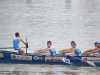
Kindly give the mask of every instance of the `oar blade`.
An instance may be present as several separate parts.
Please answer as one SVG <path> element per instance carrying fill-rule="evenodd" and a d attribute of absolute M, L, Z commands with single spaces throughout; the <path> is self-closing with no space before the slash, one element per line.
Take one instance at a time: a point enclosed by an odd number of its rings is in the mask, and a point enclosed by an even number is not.
<path fill-rule="evenodd" d="M 96 67 L 95 63 L 90 61 L 85 61 L 90 65 Z"/>

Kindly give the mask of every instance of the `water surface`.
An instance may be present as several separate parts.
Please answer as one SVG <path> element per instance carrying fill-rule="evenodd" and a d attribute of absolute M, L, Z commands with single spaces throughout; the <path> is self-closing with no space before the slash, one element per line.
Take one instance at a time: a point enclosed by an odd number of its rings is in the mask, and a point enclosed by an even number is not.
<path fill-rule="evenodd" d="M 51 40 L 53 45 L 57 50 L 57 51 L 70 47 L 70 41 L 74 40 L 75 41 L 76 41 L 78 47 L 83 51 L 94 47 L 93 43 L 97 41 L 100 41 L 100 32 L 99 34 L 100 28 L 100 16 L 99 18 L 100 12 L 100 0 L 0 0 L 0 47 L 11 47 L 12 45 L 12 40 L 14 36 L 15 32 L 20 32 L 21 36 L 24 40 L 27 38 L 29 43 L 29 47 L 28 52 L 33 52 L 38 49 L 40 49 L 46 47 L 46 42 L 49 40 Z M 15 65 L 16 64 L 0 64 L 0 75 L 45 75 L 90 75 L 99 75 L 99 68 L 87 67 L 80 67 L 57 65 L 28 65 L 22 64 L 24 65 L 19 64 Z M 23 43 L 22 46 L 24 46 Z"/>

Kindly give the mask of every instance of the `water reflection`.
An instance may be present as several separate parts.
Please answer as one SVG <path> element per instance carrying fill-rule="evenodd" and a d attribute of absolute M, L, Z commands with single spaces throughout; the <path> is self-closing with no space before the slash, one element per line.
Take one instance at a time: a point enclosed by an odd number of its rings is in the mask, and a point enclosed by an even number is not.
<path fill-rule="evenodd" d="M 80 67 L 76 66 L 70 66 L 64 65 L 66 66 L 62 65 L 30 65 L 26 64 L 28 65 L 22 64 L 0 64 L 0 68 L 1 66 L 3 67 L 1 68 L 0 69 L 0 75 L 95 75 L 99 73 L 100 69 L 99 67 L 86 67 L 78 66 Z"/>
<path fill-rule="evenodd" d="M 26 0 L 26 3 L 32 3 L 32 0 Z"/>
<path fill-rule="evenodd" d="M 60 65 L 31 65 L 25 64 L 27 65 L 23 64 L 0 64 L 0 68 L 1 66 L 3 67 L 1 68 L 0 69 L 0 75 L 96 75 L 100 73 L 100 68 L 98 67 L 85 67 L 79 66 L 81 67 L 75 66 L 68 66 L 64 65 L 66 66 Z"/>
<path fill-rule="evenodd" d="M 66 5 L 65 3 L 67 11 L 69 9 L 70 9 L 69 12 L 71 9 L 71 0 L 66 0 Z"/>
<path fill-rule="evenodd" d="M 4 71 L 6 72 L 0 72 L 0 75 L 2 74 L 3 75 L 82 75 L 80 73 L 74 72 L 54 72 L 56 73 L 50 72 L 28 72 L 22 71 L 24 72 L 16 71 L 10 72 Z"/>
<path fill-rule="evenodd" d="M 76 71 L 71 72 L 73 71 L 69 72 L 60 72 L 60 71 L 58 72 L 54 71 L 56 72 L 49 71 L 51 72 L 33 72 L 19 71 L 0 71 L 0 75 L 98 75 L 100 72 L 98 71 L 93 71 L 92 69 L 92 72 L 88 72 L 88 68 L 86 72 L 84 69 L 84 72 L 77 71 L 75 72 Z M 66 68 L 66 70 L 67 70 L 67 69 Z"/>
<path fill-rule="evenodd" d="M 32 0 L 19 0 L 19 2 L 24 3 L 32 3 Z"/>

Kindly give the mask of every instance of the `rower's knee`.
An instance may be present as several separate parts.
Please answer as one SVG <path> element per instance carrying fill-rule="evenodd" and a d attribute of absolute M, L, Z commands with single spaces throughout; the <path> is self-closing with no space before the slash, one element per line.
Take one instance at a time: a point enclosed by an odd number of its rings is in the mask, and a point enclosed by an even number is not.
<path fill-rule="evenodd" d="M 25 54 L 24 50 L 20 50 L 19 53 L 21 54 Z"/>

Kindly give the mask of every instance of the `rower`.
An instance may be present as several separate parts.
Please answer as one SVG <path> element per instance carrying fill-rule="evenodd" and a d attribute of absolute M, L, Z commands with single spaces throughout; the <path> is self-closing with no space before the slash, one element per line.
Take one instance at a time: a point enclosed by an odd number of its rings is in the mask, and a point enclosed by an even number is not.
<path fill-rule="evenodd" d="M 43 49 L 35 51 L 34 53 L 36 54 L 40 53 L 44 53 L 48 51 L 49 51 L 49 54 L 45 54 L 43 55 L 49 56 L 49 55 L 53 56 L 56 55 L 56 50 L 52 45 L 51 41 L 47 41 L 47 47 Z"/>
<path fill-rule="evenodd" d="M 63 53 L 67 53 L 74 52 L 74 54 L 67 54 L 70 56 L 82 56 L 82 54 L 81 50 L 76 47 L 76 43 L 73 41 L 71 41 L 71 48 L 66 49 L 62 50 L 61 50 L 58 52 L 62 54 Z"/>
<path fill-rule="evenodd" d="M 100 58 L 100 42 L 97 42 L 97 49 L 96 50 L 91 52 L 91 54 L 93 54 L 95 56 L 99 56 Z"/>
<path fill-rule="evenodd" d="M 89 55 L 89 54 L 93 52 L 91 51 L 94 51 L 98 49 L 97 47 L 98 43 L 96 41 L 94 44 L 95 48 L 84 51 L 83 54 Z"/>
<path fill-rule="evenodd" d="M 27 45 L 27 43 L 23 41 L 23 40 L 20 36 L 19 32 L 17 32 L 16 31 L 15 36 L 13 39 L 13 46 L 14 50 L 19 50 L 17 51 L 21 54 L 25 54 L 24 50 L 22 49 L 20 45 L 20 41 L 26 45 Z"/>

